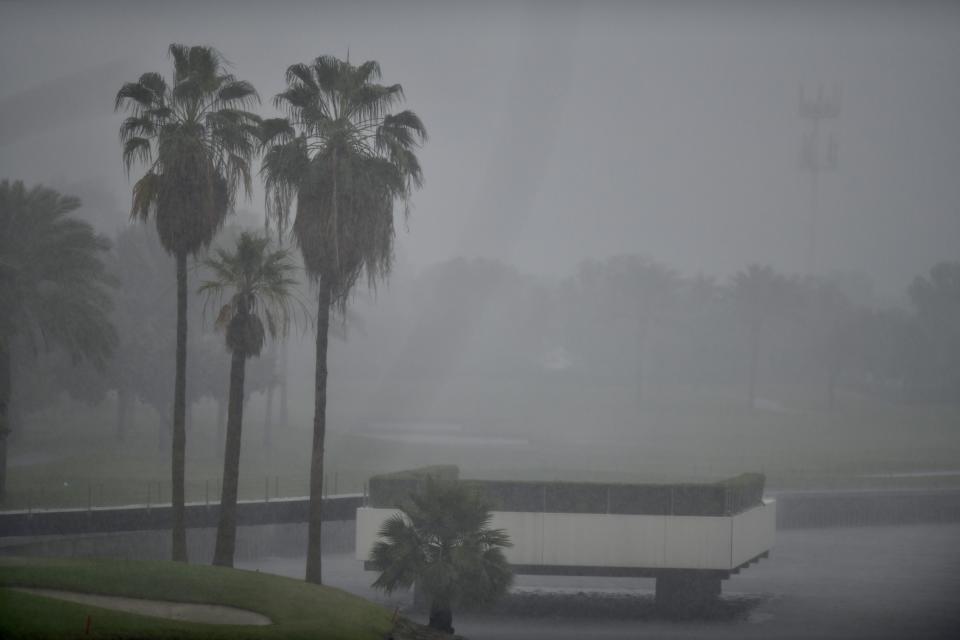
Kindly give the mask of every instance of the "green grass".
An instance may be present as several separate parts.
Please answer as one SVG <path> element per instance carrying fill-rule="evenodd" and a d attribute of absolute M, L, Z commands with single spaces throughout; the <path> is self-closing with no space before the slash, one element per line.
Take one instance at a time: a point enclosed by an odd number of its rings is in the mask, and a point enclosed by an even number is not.
<path fill-rule="evenodd" d="M 381 640 L 390 629 L 392 613 L 377 605 L 337 589 L 261 573 L 214 567 L 165 562 L 71 559 L 36 559 L 0 558 L 0 637 L 7 638 L 290 638 L 345 640 Z M 127 597 L 225 605 L 255 611 L 271 618 L 273 625 L 261 627 L 198 624 L 137 615 L 12 591 L 3 586 L 39 587 Z M 83 634 L 87 615 L 91 617 L 91 635 Z"/>

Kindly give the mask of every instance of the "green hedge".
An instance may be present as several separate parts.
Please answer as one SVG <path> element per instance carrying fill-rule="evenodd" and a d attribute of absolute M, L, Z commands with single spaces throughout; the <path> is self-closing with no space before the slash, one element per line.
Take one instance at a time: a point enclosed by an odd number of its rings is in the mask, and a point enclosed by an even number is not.
<path fill-rule="evenodd" d="M 760 473 L 746 473 L 719 482 L 711 483 L 651 484 L 624 484 L 569 482 L 537 482 L 470 480 L 462 481 L 486 495 L 494 511 L 571 513 L 604 513 L 642 515 L 722 516 L 735 514 L 761 504 L 765 478 Z M 372 477 L 370 483 L 370 505 L 377 507 L 399 507 L 411 492 L 416 491 L 426 476 L 456 481 L 459 474 L 456 466 L 437 466 Z"/>
<path fill-rule="evenodd" d="M 437 480 L 456 482 L 459 477 L 459 468 L 454 465 L 437 465 L 373 476 L 369 480 L 369 506 L 383 508 L 397 508 L 402 506 L 411 494 L 421 489 L 428 476 L 432 477 Z"/>

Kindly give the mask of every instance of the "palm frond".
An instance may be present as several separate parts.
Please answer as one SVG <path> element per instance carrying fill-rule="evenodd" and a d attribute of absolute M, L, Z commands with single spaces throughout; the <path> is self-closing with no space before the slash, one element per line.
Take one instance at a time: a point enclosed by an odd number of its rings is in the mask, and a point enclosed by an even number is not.
<path fill-rule="evenodd" d="M 112 300 L 109 290 L 116 285 L 116 279 L 108 273 L 102 255 L 111 248 L 108 239 L 96 235 L 90 225 L 69 215 L 81 205 L 79 200 L 40 186 L 27 190 L 23 183 L 3 181 L 0 185 L 0 295 L 4 311 L 0 318 L 0 343 L 5 344 L 16 334 L 21 335 L 34 350 L 57 343 L 75 360 L 87 359 L 102 367 L 116 345 L 116 334 L 109 320 Z"/>
<path fill-rule="evenodd" d="M 380 574 L 372 586 L 387 592 L 415 583 L 432 597 L 450 603 L 476 603 L 487 602 L 504 593 L 512 581 L 512 573 L 502 550 L 512 544 L 503 530 L 488 528 L 491 516 L 487 502 L 473 489 L 461 483 L 439 481 L 429 476 L 417 491 L 410 495 L 402 513 L 386 519 L 378 532 L 378 541 L 371 551 L 371 564 Z"/>
<path fill-rule="evenodd" d="M 174 66 L 172 83 L 168 84 L 160 74 L 143 74 L 137 82 L 123 84 L 115 100 L 116 110 L 126 109 L 130 114 L 120 129 L 125 169 L 129 172 L 134 164 L 147 164 L 147 173 L 135 184 L 131 212 L 132 217 L 145 220 L 154 215 L 164 248 L 173 253 L 196 253 L 208 245 L 232 208 L 239 190 L 248 198 L 253 190 L 250 163 L 259 150 L 260 118 L 244 109 L 260 100 L 252 84 L 223 71 L 227 62 L 217 50 L 209 47 L 172 44 L 168 50 Z"/>
<path fill-rule="evenodd" d="M 133 164 L 137 162 L 148 163 L 152 156 L 152 146 L 149 138 L 135 137 L 130 137 L 124 143 L 122 157 L 125 169 L 128 175 Z"/>
<path fill-rule="evenodd" d="M 160 106 L 166 91 L 166 83 L 155 74 L 143 74 L 137 82 L 123 84 L 121 88 L 116 95 L 114 109 L 119 110 L 125 105 L 129 104 L 135 113 Z"/>
<path fill-rule="evenodd" d="M 287 83 L 291 84 L 295 82 L 299 82 L 316 91 L 318 88 L 312 74 L 310 66 L 301 63 L 289 66 L 286 71 L 285 78 Z"/>
<path fill-rule="evenodd" d="M 266 336 L 276 337 L 285 334 L 295 313 L 297 300 L 294 290 L 297 283 L 293 276 L 296 270 L 287 250 L 273 249 L 267 237 L 243 231 L 232 250 L 221 248 L 203 264 L 213 273 L 213 278 L 204 282 L 198 291 L 206 297 L 206 304 L 213 300 L 219 301 L 227 291 L 233 292 L 228 302 L 222 306 L 216 322 L 217 327 L 226 331 L 227 346 L 233 351 L 239 351 L 248 357 L 259 354 Z"/>
<path fill-rule="evenodd" d="M 218 104 L 225 106 L 229 105 L 231 106 L 236 105 L 246 108 L 260 103 L 260 98 L 258 93 L 250 82 L 238 80 L 232 80 L 223 84 L 216 93 L 216 100 Z"/>

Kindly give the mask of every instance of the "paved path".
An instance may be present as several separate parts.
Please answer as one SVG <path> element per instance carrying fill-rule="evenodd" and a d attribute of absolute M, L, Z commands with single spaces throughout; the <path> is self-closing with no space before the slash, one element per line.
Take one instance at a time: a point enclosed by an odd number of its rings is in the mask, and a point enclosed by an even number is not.
<path fill-rule="evenodd" d="M 185 603 L 101 595 L 41 588 L 11 588 L 16 591 L 114 610 L 174 620 L 210 624 L 235 625 L 250 625 L 263 626 L 273 624 L 269 618 L 261 614 L 242 609 L 220 605 Z"/>

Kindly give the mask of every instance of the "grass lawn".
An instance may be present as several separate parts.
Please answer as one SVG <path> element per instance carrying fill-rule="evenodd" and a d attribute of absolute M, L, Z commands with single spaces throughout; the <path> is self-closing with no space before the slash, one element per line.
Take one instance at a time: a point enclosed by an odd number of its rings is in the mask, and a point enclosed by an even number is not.
<path fill-rule="evenodd" d="M 166 562 L 72 559 L 0 558 L 0 638 L 296 638 L 358 640 L 382 640 L 391 628 L 392 612 L 361 598 L 331 587 L 313 585 L 300 581 L 257 572 Z M 256 627 L 199 624 L 148 617 L 12 591 L 4 586 L 35 587 L 138 598 L 225 605 L 255 611 L 271 618 L 273 625 Z M 403 629 L 418 634 L 397 637 L 423 637 L 413 624 L 403 620 Z M 86 636 L 84 627 L 88 614 L 92 617 L 90 634 Z"/>

